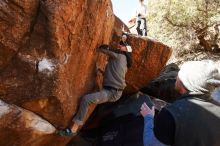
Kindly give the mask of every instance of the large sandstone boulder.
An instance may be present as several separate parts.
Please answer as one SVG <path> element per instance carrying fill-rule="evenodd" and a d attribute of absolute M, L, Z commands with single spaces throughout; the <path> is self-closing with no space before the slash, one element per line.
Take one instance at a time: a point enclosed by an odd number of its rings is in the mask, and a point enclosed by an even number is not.
<path fill-rule="evenodd" d="M 36 19 L 37 12 L 39 7 L 39 0 L 31 0 L 27 1 L 21 0 L 22 1 L 17 0 L 13 0 L 9 1 L 5 0 L 1 0 L 0 3 L 0 49 L 0 70 L 3 70 L 10 62 L 13 57 L 26 42 L 29 38 L 29 36 L 28 38 L 29 33 L 33 27 L 33 24 Z"/>
<path fill-rule="evenodd" d="M 171 55 L 172 51 L 169 47 L 155 40 L 150 39 L 146 38 L 140 38 L 135 36 L 128 37 L 128 40 L 133 49 L 132 55 L 133 61 L 132 67 L 129 70 L 126 77 L 127 85 L 126 92 L 129 93 L 133 93 L 137 92 L 141 88 L 145 86 L 152 80 L 156 78 L 160 73 L 163 68 L 166 64 Z"/>
<path fill-rule="evenodd" d="M 75 1 L 59 0 L 2 0 L 0 3 L 0 63 L 0 94 L 1 98 L 8 103 L 17 105 L 36 113 L 57 127 L 66 126 L 76 110 L 80 97 L 84 94 L 93 90 L 95 85 L 95 68 L 96 62 L 102 62 L 102 55 L 99 59 L 95 50 L 97 46 L 103 43 L 109 43 L 111 39 L 113 26 L 115 18 L 112 11 L 111 0 L 105 0 L 100 1 L 88 0 Z M 45 139 L 38 143 L 39 146 L 46 145 L 65 145 L 68 140 L 52 136 L 50 139 L 47 138 L 48 143 L 45 144 Z M 23 131 L 7 132 L 12 135 L 22 134 Z M 7 134 L 1 131 L 1 142 Z M 21 145 L 23 139 L 14 145 Z M 34 141 L 34 138 L 38 139 L 37 135 L 36 137 L 29 138 Z M 61 139 L 59 143 L 54 139 Z M 4 120 L 0 118 L 0 121 Z"/>
<path fill-rule="evenodd" d="M 95 48 L 102 43 L 109 43 L 114 22 L 114 16 L 112 12 L 111 2 L 109 0 L 97 1 L 90 0 L 74 1 L 54 0 L 40 1 L 32 0 L 28 1 L 24 0 L 15 0 L 11 1 L 3 0 L 0 6 L 1 15 L 0 16 L 1 23 L 0 28 L 2 33 L 0 40 L 5 47 L 1 47 L 2 56 L 0 60 L 4 66 L 4 70 L 1 71 L 0 82 L 0 94 L 5 101 L 22 106 L 37 113 L 56 125 L 66 125 L 72 116 L 77 107 L 79 97 L 94 88 L 95 78 L 95 70 L 96 54 Z M 6 53 L 12 50 L 15 51 L 12 53 Z M 9 44 L 7 40 L 12 40 Z M 4 58 L 6 55 L 7 59 Z"/>
<path fill-rule="evenodd" d="M 141 89 L 142 92 L 151 96 L 159 98 L 166 101 L 171 102 L 175 101 L 180 95 L 175 89 L 175 86 L 176 78 L 178 74 L 179 68 L 176 64 L 172 63 L 164 67 L 164 69 L 163 69 L 158 77 L 150 82 L 148 85 Z"/>
<path fill-rule="evenodd" d="M 12 146 L 16 145 L 25 146 L 33 146 L 38 145 L 40 144 L 42 139 L 55 132 L 55 128 L 49 123 L 33 113 L 18 107 L 14 105 L 10 105 L 0 100 L 0 132 L 0 139 L 1 137 L 0 144 L 2 146 Z"/>

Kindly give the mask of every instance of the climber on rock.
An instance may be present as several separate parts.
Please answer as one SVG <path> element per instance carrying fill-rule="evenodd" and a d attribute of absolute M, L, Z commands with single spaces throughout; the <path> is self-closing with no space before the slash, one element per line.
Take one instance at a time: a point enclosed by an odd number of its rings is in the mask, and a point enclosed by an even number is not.
<path fill-rule="evenodd" d="M 164 107 L 158 114 L 158 115 L 154 117 L 155 113 L 154 108 L 151 109 L 144 103 L 141 108 L 141 113 L 144 118 L 144 146 L 164 146 L 164 144 L 168 145 L 179 146 L 220 146 L 220 107 L 218 103 L 219 95 L 218 91 L 212 95 L 211 94 L 215 89 L 219 89 L 220 85 L 220 68 L 214 62 L 205 60 L 207 61 L 191 61 L 187 62 L 182 65 L 177 77 L 176 81 L 175 88 L 182 96 L 176 101 L 174 103 Z"/>
<path fill-rule="evenodd" d="M 92 104 L 100 104 L 108 102 L 114 102 L 118 100 L 121 96 L 123 91 L 126 86 L 125 77 L 128 68 L 131 67 L 132 59 L 130 54 L 131 50 L 127 49 L 127 47 L 123 45 L 119 45 L 117 49 L 113 49 L 111 48 L 107 45 L 101 45 L 96 51 L 101 52 L 109 56 L 108 64 L 106 66 L 104 74 L 103 85 L 103 89 L 102 89 L 98 92 L 88 94 L 82 97 L 80 105 L 78 111 L 74 117 L 72 121 L 72 123 L 69 127 L 62 130 L 58 131 L 59 136 L 69 136 L 76 135 L 80 126 L 82 126 L 84 123 L 85 118 L 87 114 L 89 105 Z"/>

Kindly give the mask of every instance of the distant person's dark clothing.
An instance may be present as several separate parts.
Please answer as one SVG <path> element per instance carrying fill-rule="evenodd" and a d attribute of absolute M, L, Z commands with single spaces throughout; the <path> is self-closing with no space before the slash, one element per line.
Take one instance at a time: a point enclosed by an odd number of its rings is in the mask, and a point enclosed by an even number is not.
<path fill-rule="evenodd" d="M 146 21 L 147 15 L 147 6 L 143 1 L 139 3 L 137 9 L 136 7 L 136 12 L 135 16 L 137 20 L 136 19 L 137 24 L 137 28 L 136 28 L 138 35 L 145 36 L 147 36 L 147 19 Z"/>
<path fill-rule="evenodd" d="M 137 22 L 137 28 L 136 29 L 138 33 L 138 35 L 145 36 L 147 36 L 147 23 L 146 18 L 140 18 Z"/>

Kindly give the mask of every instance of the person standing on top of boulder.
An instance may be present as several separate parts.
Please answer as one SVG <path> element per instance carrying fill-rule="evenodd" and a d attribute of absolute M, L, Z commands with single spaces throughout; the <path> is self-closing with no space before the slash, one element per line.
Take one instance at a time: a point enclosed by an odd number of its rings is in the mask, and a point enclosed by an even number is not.
<path fill-rule="evenodd" d="M 139 0 L 139 3 L 135 13 L 136 17 L 137 27 L 136 29 L 138 33 L 138 35 L 145 36 L 147 36 L 147 19 L 146 21 L 147 15 L 147 7 L 144 3 L 144 0 Z"/>
<path fill-rule="evenodd" d="M 178 100 L 171 104 L 164 107 L 154 118 L 154 108 L 151 109 L 144 103 L 141 108 L 141 113 L 144 118 L 144 146 L 149 146 L 153 145 L 158 146 L 170 145 L 175 146 L 220 146 L 220 107 L 217 102 L 219 97 L 219 93 L 212 94 L 214 89 L 220 89 L 220 68 L 214 62 L 210 61 L 191 61 L 184 63 L 181 67 L 176 80 L 175 88 L 182 96 Z"/>
<path fill-rule="evenodd" d="M 92 104 L 100 104 L 108 102 L 114 102 L 118 100 L 121 96 L 123 91 L 126 86 L 125 77 L 127 70 L 131 65 L 131 57 L 127 57 L 127 53 L 129 53 L 126 46 L 122 46 L 122 45 L 117 49 L 113 49 L 111 48 L 107 45 L 101 45 L 96 51 L 101 52 L 109 56 L 108 64 L 107 65 L 105 69 L 103 83 L 103 88 L 101 91 L 90 94 L 88 94 L 82 97 L 78 112 L 77 112 L 72 121 L 73 121 L 72 125 L 69 127 L 65 129 L 58 131 L 59 136 L 71 136 L 77 134 L 78 128 L 83 125 L 85 118 L 87 114 L 89 105 Z"/>

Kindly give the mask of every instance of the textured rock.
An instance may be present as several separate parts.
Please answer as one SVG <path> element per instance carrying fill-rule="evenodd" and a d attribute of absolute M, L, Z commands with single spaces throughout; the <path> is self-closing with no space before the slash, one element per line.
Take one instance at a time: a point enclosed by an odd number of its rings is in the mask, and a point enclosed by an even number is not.
<path fill-rule="evenodd" d="M 130 31 L 128 27 L 116 16 L 115 15 L 115 19 L 113 31 L 113 36 L 112 40 L 113 44 L 115 42 L 114 39 L 115 37 L 116 39 L 118 35 L 119 37 L 122 36 L 123 33 L 129 33 Z"/>
<path fill-rule="evenodd" d="M 37 12 L 39 5 L 39 1 L 37 0 L 30 0 L 26 1 L 22 0 L 13 0 L 9 1 L 5 0 L 1 0 L 0 3 L 0 49 L 0 70 L 3 70 L 9 63 L 14 56 L 19 50 L 22 46 L 27 40 L 28 38 L 28 34 L 29 34 L 31 30 L 36 17 Z"/>
<path fill-rule="evenodd" d="M 13 19 L 20 17 L 19 13 L 13 18 L 5 16 L 4 19 L 13 21 L 19 27 L 32 25 L 19 30 L 21 34 L 26 34 L 26 39 L 24 42 L 16 43 L 18 47 L 16 54 L 8 63 L 2 63 L 9 65 L 1 72 L 0 81 L 1 85 L 0 89 L 2 97 L 8 102 L 20 105 L 39 114 L 51 122 L 56 125 L 66 125 L 68 121 L 76 109 L 79 97 L 94 88 L 95 77 L 94 73 L 95 69 L 96 55 L 95 48 L 102 43 L 109 43 L 112 33 L 112 29 L 114 22 L 114 16 L 112 12 L 111 4 L 109 0 L 99 1 L 88 0 L 80 1 L 71 1 L 51 0 L 36 2 L 28 1 L 23 0 L 19 1 L 19 6 L 14 8 L 9 7 L 14 1 L 5 1 L 1 1 L 8 7 L 5 11 L 10 14 L 11 10 L 21 12 L 21 17 L 24 10 L 20 8 L 26 6 L 28 10 L 33 5 L 39 6 L 38 11 L 33 14 L 36 8 L 32 12 L 29 17 L 24 16 L 27 21 L 17 21 Z M 6 35 L 4 31 L 2 34 L 2 40 L 11 39 L 16 41 L 20 39 Z M 8 31 L 12 34 L 17 34 L 13 29 Z M 14 47 L 9 44 L 9 49 Z M 4 53 L 8 50 L 3 48 Z M 28 17 L 32 18 L 28 21 Z M 0 60 L 4 62 L 4 58 Z M 34 23 L 31 23 L 34 18 Z"/>
<path fill-rule="evenodd" d="M 176 78 L 178 74 L 179 68 L 176 64 L 172 63 L 172 64 L 167 65 L 162 71 L 158 77 L 152 81 L 145 87 L 141 89 L 142 92 L 152 96 L 155 97 L 159 98 L 166 101 L 171 102 L 177 99 L 180 95 L 175 89 L 175 86 Z"/>
<path fill-rule="evenodd" d="M 134 36 L 129 36 L 128 38 L 128 42 L 129 42 L 133 49 L 132 55 L 133 61 L 132 67 L 129 70 L 126 77 L 127 84 L 126 93 L 133 93 L 137 92 L 140 88 L 145 87 L 149 82 L 157 77 L 163 68 L 170 57 L 171 53 L 172 53 L 171 49 L 167 46 L 159 42 L 146 38 L 141 38 Z"/>
<path fill-rule="evenodd" d="M 95 48 L 102 43 L 108 43 L 111 39 L 115 16 L 114 17 L 110 0 L 97 1 L 91 0 L 72 1 L 62 0 L 10 0 L 2 0 L 0 3 L 0 68 L 0 97 L 10 104 L 15 104 L 36 113 L 57 127 L 66 126 L 76 110 L 80 97 L 86 93 L 90 92 L 94 89 L 96 77 L 95 68 L 96 63 L 105 64 L 101 60 L 107 57 L 101 55 L 97 56 Z M 59 138 L 52 135 L 41 140 L 38 144 L 39 146 L 46 145 L 54 145 L 58 146 L 67 143 L 68 139 Z M 15 131 L 13 133 L 7 132 L 13 136 L 21 132 Z M 2 137 L 8 135 L 1 131 Z M 15 145 L 24 145 L 19 142 Z"/>
<path fill-rule="evenodd" d="M 0 101 L 0 140 L 1 138 L 0 145 L 3 146 L 14 146 L 12 145 L 33 146 L 38 145 L 41 141 L 43 137 L 47 137 L 50 134 L 55 132 L 55 128 L 49 123 L 33 113 L 18 107 L 14 105 L 9 105 L 1 100 Z"/>

